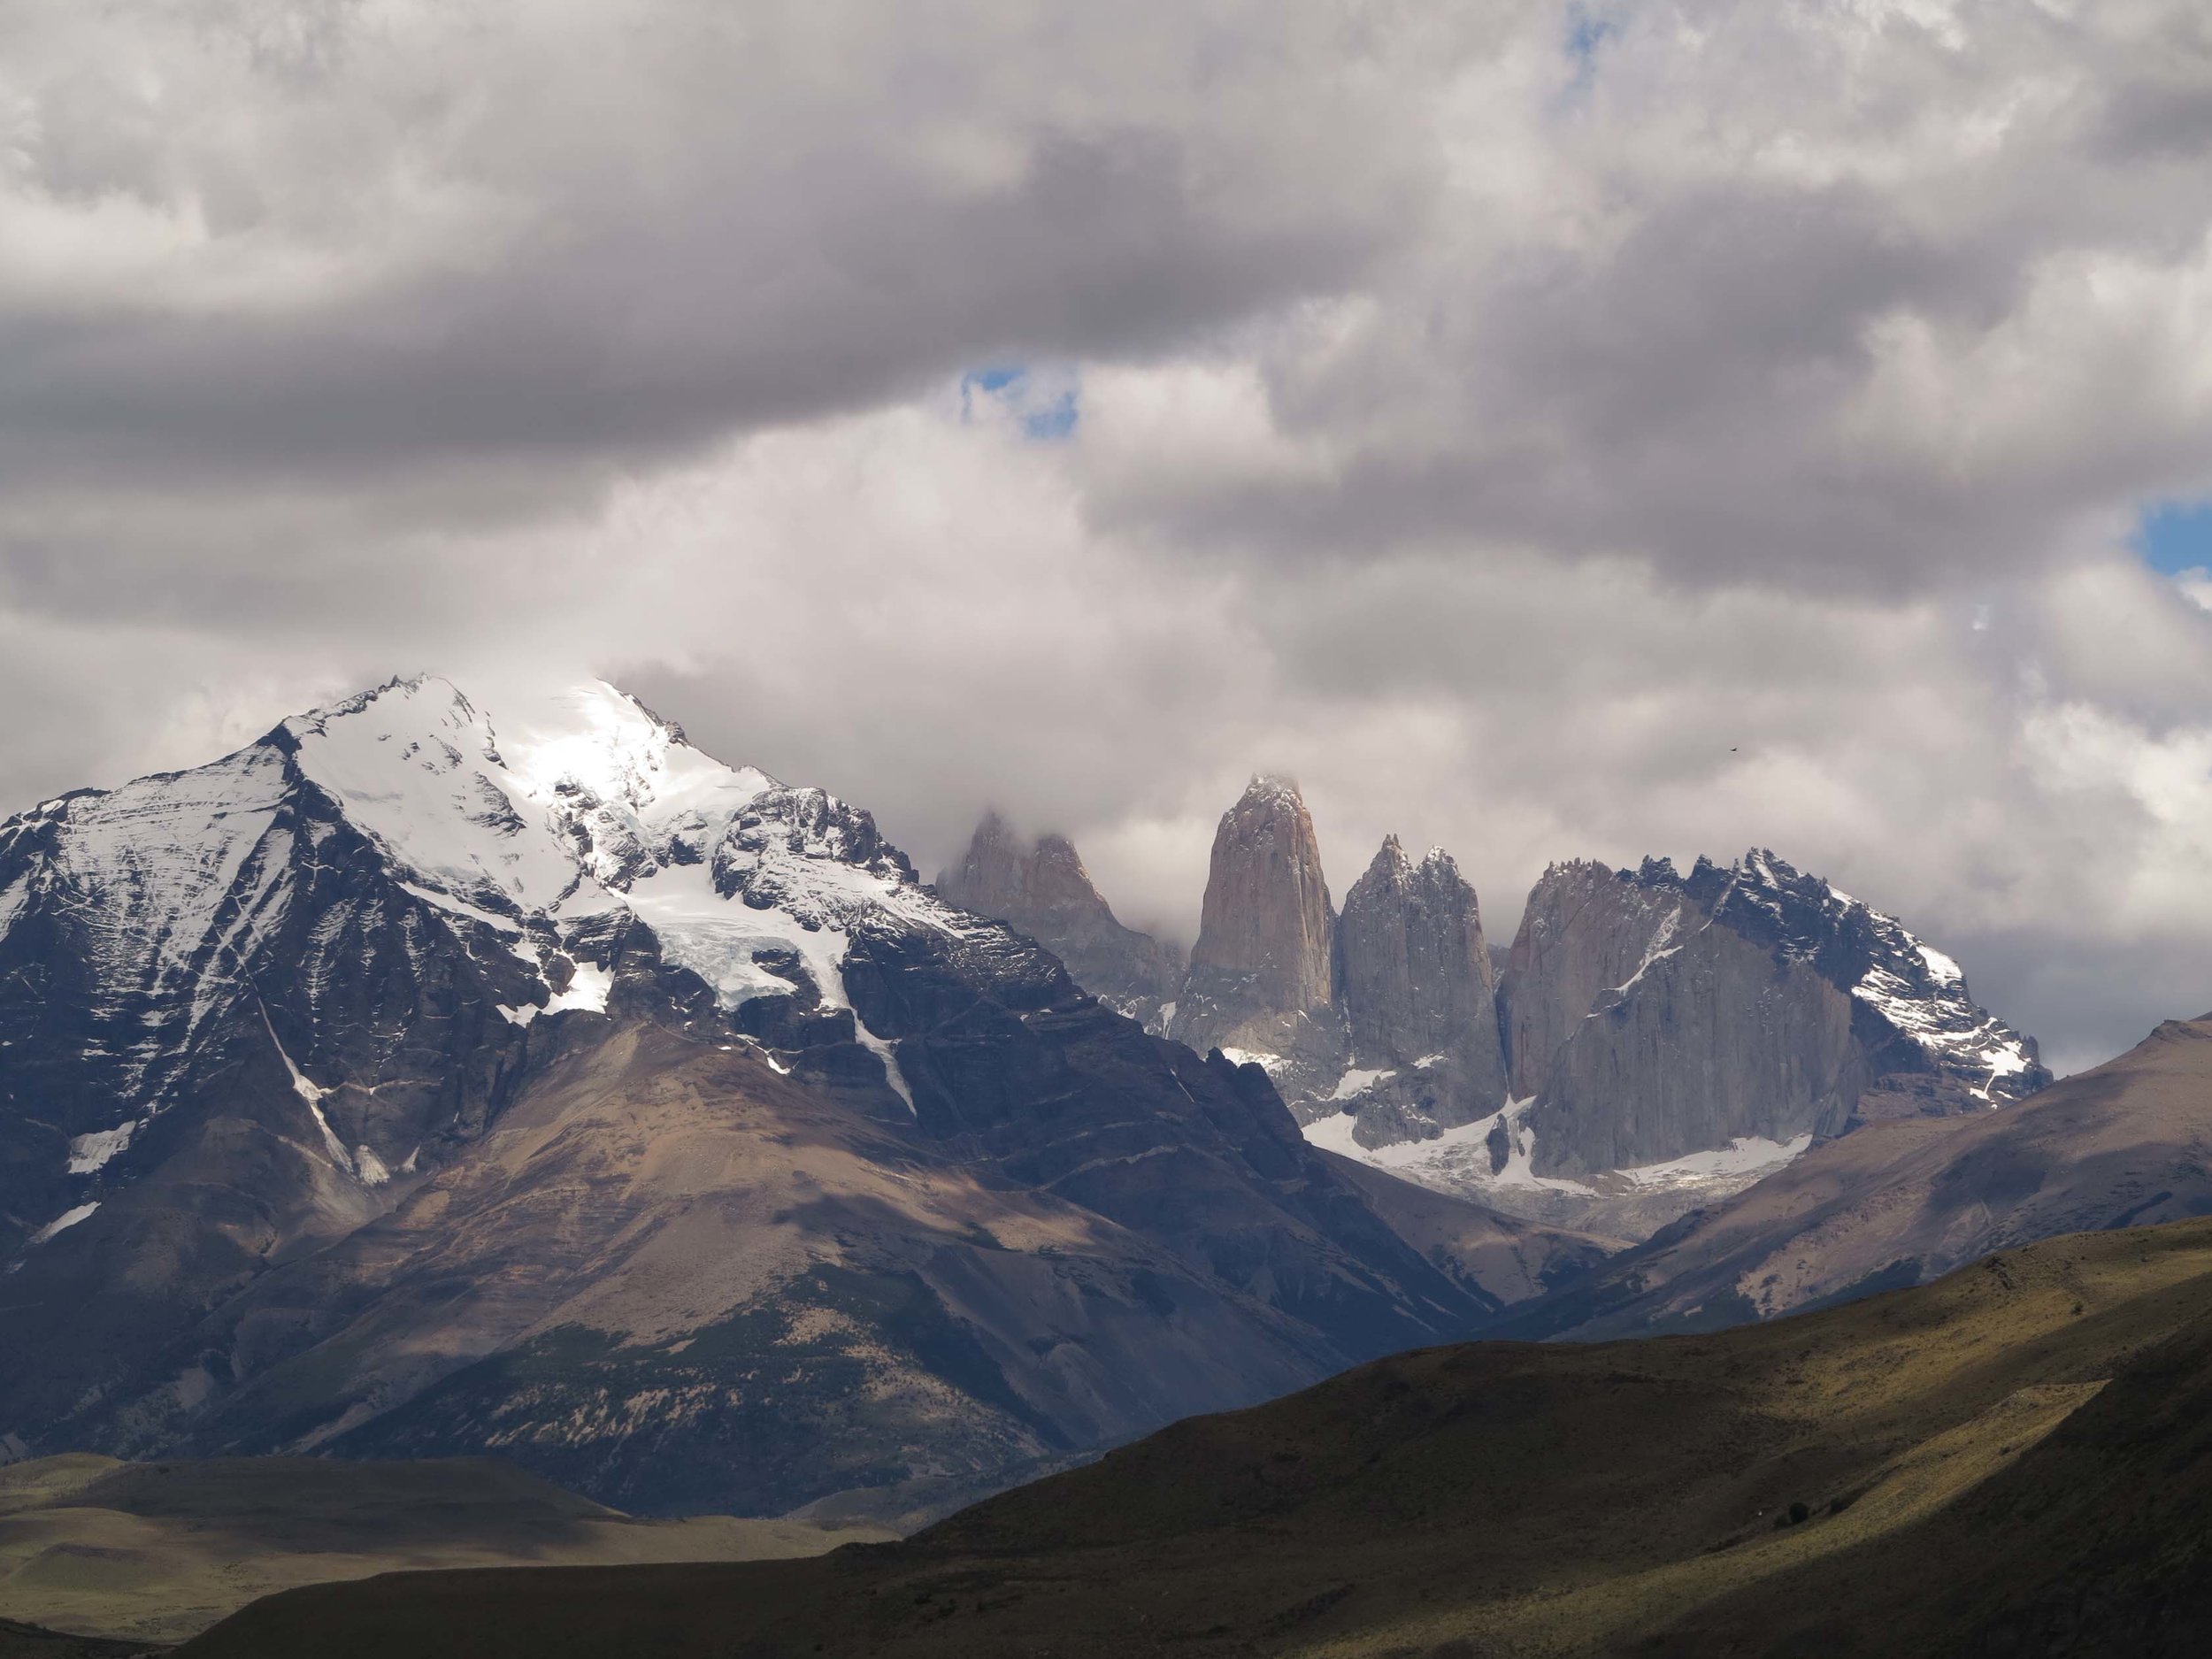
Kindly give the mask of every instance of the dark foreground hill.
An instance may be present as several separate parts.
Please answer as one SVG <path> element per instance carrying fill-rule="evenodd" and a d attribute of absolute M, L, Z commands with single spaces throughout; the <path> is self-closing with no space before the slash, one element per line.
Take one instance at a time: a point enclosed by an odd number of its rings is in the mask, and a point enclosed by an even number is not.
<path fill-rule="evenodd" d="M 288 1593 L 257 1604 L 181 1650 L 196 1659 L 294 1655 L 681 1655 L 1091 1656 L 1300 1655 L 1429 1659 L 1623 1653 L 1685 1655 L 2162 1655 L 2201 1652 L 2212 1608 L 2212 1221 L 2054 1240 L 1990 1258 L 1933 1285 L 1717 1334 L 1594 1345 L 1463 1344 L 1383 1359 L 1269 1406 L 1182 1423 L 1100 1462 L 979 1504 L 903 1544 L 848 1548 L 811 1562 L 619 1570 L 414 1574 Z"/>

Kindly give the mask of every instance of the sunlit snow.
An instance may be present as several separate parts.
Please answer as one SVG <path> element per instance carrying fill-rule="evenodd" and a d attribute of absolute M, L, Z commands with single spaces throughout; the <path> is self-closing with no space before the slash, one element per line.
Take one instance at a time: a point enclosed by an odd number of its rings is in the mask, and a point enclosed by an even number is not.
<path fill-rule="evenodd" d="M 1334 1113 L 1303 1126 L 1307 1141 L 1435 1190 L 1480 1199 L 1484 1193 L 1512 1188 L 1595 1198 L 1624 1189 L 1651 1192 L 1688 1188 L 1717 1192 L 1740 1188 L 1788 1164 L 1810 1147 L 1809 1133 L 1782 1143 L 1754 1136 L 1734 1140 L 1723 1148 L 1701 1151 L 1665 1162 L 1612 1171 L 1586 1181 L 1534 1173 L 1535 1133 L 1522 1118 L 1533 1099 L 1511 1101 L 1496 1114 L 1425 1140 L 1366 1148 L 1353 1139 L 1354 1116 Z M 1490 1137 L 1502 1126 L 1508 1156 L 1502 1167 L 1494 1168 Z"/>
<path fill-rule="evenodd" d="M 73 1175 L 94 1174 L 127 1148 L 142 1124 L 134 1120 L 108 1130 L 74 1136 L 69 1143 L 66 1172 Z"/>
<path fill-rule="evenodd" d="M 1236 1064 L 1257 1064 L 1272 1076 L 1286 1069 L 1291 1064 L 1285 1056 L 1271 1053 L 1225 1046 L 1220 1051 L 1225 1058 Z"/>
<path fill-rule="evenodd" d="M 1328 1099 L 1342 1102 L 1361 1094 L 1379 1082 L 1394 1075 L 1394 1071 L 1388 1068 L 1369 1069 L 1352 1068 L 1345 1071 Z"/>
<path fill-rule="evenodd" d="M 872 921 L 953 928 L 967 918 L 913 887 L 846 861 L 829 845 L 788 848 L 772 833 L 759 849 L 738 846 L 734 828 L 758 800 L 782 787 L 758 769 L 729 767 L 703 754 L 628 696 L 602 683 L 572 688 L 522 709 L 483 714 L 444 681 L 425 679 L 292 723 L 310 775 L 342 800 L 349 818 L 371 831 L 425 901 L 511 933 L 515 955 L 542 972 L 538 945 L 520 934 L 521 918 L 536 915 L 558 924 L 622 906 L 654 929 L 665 960 L 700 974 L 726 1009 L 758 996 L 795 995 L 795 981 L 764 964 L 795 960 L 828 1008 L 850 1008 L 841 973 L 853 928 Z M 501 1005 L 504 1018 L 526 1025 L 541 1014 L 605 1010 L 613 979 L 606 965 L 579 959 L 565 988 L 539 1005 Z M 716 882 L 718 870 L 734 878 L 765 873 L 778 902 L 763 908 L 735 901 Z M 856 1038 L 883 1061 L 890 1087 L 912 1106 L 911 1094 L 891 1048 L 855 1013 Z"/>
<path fill-rule="evenodd" d="M 88 1218 L 100 1206 L 98 1201 L 93 1201 L 72 1208 L 33 1233 L 27 1241 L 27 1246 L 34 1247 L 46 1242 L 62 1232 Z"/>

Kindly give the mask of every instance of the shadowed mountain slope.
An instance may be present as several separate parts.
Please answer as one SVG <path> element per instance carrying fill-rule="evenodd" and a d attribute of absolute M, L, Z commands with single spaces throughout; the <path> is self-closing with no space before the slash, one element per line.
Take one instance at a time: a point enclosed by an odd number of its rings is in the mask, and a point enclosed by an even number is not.
<path fill-rule="evenodd" d="M 74 1636 L 44 1627 L 0 1617 L 0 1659 L 142 1659 L 148 1650 L 144 1643 Z"/>
<path fill-rule="evenodd" d="M 1500 1310 L 1539 1298 L 1551 1289 L 1574 1285 L 1628 1246 L 1626 1241 L 1553 1228 L 1489 1210 L 1463 1198 L 1417 1185 L 1356 1160 L 1324 1152 L 1342 1177 L 1360 1190 L 1372 1209 L 1403 1239 L 1474 1295 Z"/>
<path fill-rule="evenodd" d="M 809 1563 L 603 1572 L 411 1576 L 287 1594 L 257 1604 L 184 1650 L 193 1659 L 251 1659 L 277 1653 L 588 1655 L 1304 1655 L 1368 1659 L 1632 1653 L 2158 1655 L 2194 1652 L 2207 1606 L 2212 1391 L 2212 1221 L 2056 1240 L 1990 1258 L 1933 1285 L 1800 1317 L 1702 1336 L 1597 1345 L 1475 1343 L 1394 1356 L 1254 1410 L 1185 1422 L 1093 1464 L 981 1503 L 903 1544 L 849 1548 Z"/>

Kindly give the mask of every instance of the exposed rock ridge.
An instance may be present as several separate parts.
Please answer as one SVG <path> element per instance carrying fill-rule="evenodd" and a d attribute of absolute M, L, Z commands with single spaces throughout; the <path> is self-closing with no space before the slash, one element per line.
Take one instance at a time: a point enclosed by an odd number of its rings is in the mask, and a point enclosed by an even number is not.
<path fill-rule="evenodd" d="M 1118 1011 L 1151 1025 L 1179 988 L 1184 971 L 1179 951 L 1119 922 L 1092 879 L 1073 844 L 1063 834 L 1048 833 L 1025 844 L 1002 816 L 993 810 L 980 820 L 961 864 L 940 873 L 934 885 L 939 896 L 963 908 L 1005 922 L 1028 934 L 1059 956 L 1079 984 Z"/>
<path fill-rule="evenodd" d="M 1726 868 L 1701 858 L 1686 879 L 1661 859 L 1628 872 L 1583 862 L 1550 868 L 1532 895 L 1501 995 L 1513 1097 L 1532 1103 L 1516 1116 L 1536 1174 L 1573 1176 L 1654 1164 L 1748 1139 L 1785 1146 L 1841 1133 L 1855 1116 L 1977 1110 L 2021 1098 L 2049 1080 L 2031 1041 L 1972 1002 L 1956 965 L 1896 923 L 1759 849 Z"/>
<path fill-rule="evenodd" d="M 2030 1041 L 1973 1002 L 1957 965 L 1896 922 L 1760 848 L 1725 866 L 1701 857 L 1686 876 L 1663 857 L 1626 871 L 1586 859 L 1550 865 L 1536 885 L 1502 969 L 1483 934 L 1476 894 L 1440 849 L 1416 862 L 1389 836 L 1332 918 L 1312 826 L 1293 785 L 1258 778 L 1222 821 L 1210 872 L 1205 932 L 1181 992 L 1164 1010 L 1178 1035 L 1263 1066 L 1315 1145 L 1532 1220 L 1632 1239 L 1755 1183 L 1822 1141 L 1874 1120 L 1985 1110 L 2024 1098 L 2049 1080 Z M 1328 1002 L 1293 1005 L 1321 982 L 1309 947 L 1325 932 L 1332 944 Z M 972 863 L 1016 867 L 980 836 Z"/>
<path fill-rule="evenodd" d="M 1518 1100 L 1543 1093 L 1554 1058 L 1600 1000 L 1635 978 L 1682 933 L 1684 899 L 1655 876 L 1665 861 L 1647 861 L 1644 879 L 1632 879 L 1596 860 L 1572 860 L 1548 865 L 1531 892 L 1499 986 L 1500 1023 L 1509 1070 L 1510 1093 Z"/>
<path fill-rule="evenodd" d="M 1340 986 L 1356 1063 L 1408 1061 L 1451 1044 L 1489 1013 L 1494 987 L 1476 895 L 1442 849 L 1431 849 L 1417 867 L 1410 862 L 1395 835 L 1390 835 L 1347 895 L 1337 935 Z"/>

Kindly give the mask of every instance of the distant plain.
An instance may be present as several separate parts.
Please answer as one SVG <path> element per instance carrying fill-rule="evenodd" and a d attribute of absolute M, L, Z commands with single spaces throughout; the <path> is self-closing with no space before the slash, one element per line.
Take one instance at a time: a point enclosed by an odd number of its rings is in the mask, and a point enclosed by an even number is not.
<path fill-rule="evenodd" d="M 871 1528 L 831 1532 L 797 1522 L 712 1517 L 671 1520 L 636 1520 L 488 1458 L 358 1464 L 304 1457 L 132 1463 L 89 1455 L 62 1455 L 0 1468 L 0 1617 L 59 1632 L 144 1643 L 180 1641 L 258 1597 L 296 1586 L 357 1578 L 407 1568 L 731 1561 L 807 1555 L 845 1542 L 888 1536 Z M 33 1644 L 24 1653 L 66 1655 L 68 1648 Z"/>

